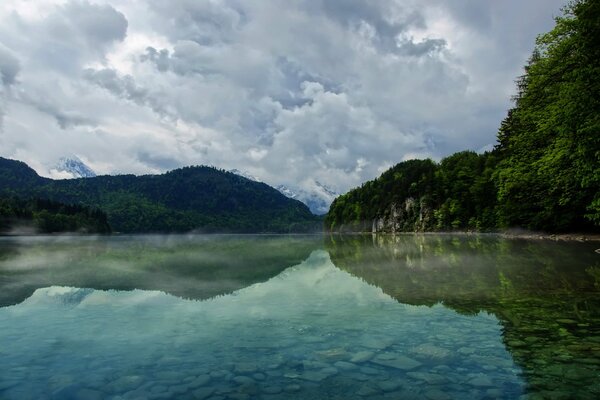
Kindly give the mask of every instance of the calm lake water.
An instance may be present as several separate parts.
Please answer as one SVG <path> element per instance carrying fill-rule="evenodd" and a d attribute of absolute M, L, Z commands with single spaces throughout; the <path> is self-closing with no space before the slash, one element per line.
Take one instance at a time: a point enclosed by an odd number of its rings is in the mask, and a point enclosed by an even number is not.
<path fill-rule="evenodd" d="M 177 236 L 0 238 L 0 399 L 431 399 L 596 399 L 600 397 L 600 254 L 593 252 L 600 244 L 503 239 L 495 236 L 410 235 L 370 236 Z"/>

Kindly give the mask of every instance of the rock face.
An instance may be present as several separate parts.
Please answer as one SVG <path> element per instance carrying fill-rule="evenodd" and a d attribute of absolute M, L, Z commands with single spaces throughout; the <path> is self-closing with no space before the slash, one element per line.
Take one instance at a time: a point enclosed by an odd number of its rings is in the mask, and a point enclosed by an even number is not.
<path fill-rule="evenodd" d="M 433 220 L 433 211 L 424 199 L 417 200 L 409 196 L 403 203 L 399 204 L 394 202 L 372 221 L 371 230 L 372 233 L 390 233 L 403 232 L 424 231 L 431 227 Z"/>

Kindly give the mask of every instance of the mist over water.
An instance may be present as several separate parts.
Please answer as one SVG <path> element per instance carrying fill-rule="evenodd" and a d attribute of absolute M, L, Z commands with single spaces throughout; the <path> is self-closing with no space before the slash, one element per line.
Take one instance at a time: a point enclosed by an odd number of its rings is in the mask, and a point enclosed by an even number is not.
<path fill-rule="evenodd" d="M 596 379 L 600 370 L 599 256 L 589 244 L 499 239 L 494 236 L 196 236 L 169 236 L 14 238 L 0 240 L 0 356 L 3 366 L 0 372 L 0 399 L 120 399 L 153 398 L 159 399 L 328 398 L 363 399 L 388 398 L 525 398 L 552 394 L 594 399 L 600 392 Z"/>

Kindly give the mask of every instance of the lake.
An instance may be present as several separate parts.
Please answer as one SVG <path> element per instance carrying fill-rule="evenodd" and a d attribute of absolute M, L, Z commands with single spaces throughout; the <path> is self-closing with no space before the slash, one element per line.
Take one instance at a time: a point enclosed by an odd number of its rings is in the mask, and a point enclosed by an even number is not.
<path fill-rule="evenodd" d="M 408 399 L 595 399 L 600 397 L 600 255 L 594 251 L 600 244 L 541 240 L 507 239 L 492 235 L 294 236 L 177 235 L 173 236 L 51 237 L 0 237 L 0 399 Z"/>

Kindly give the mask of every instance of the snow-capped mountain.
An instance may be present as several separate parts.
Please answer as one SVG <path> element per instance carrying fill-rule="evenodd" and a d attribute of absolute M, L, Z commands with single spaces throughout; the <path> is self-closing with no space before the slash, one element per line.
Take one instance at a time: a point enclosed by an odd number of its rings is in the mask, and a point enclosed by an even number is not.
<path fill-rule="evenodd" d="M 239 169 L 232 169 L 227 172 L 229 172 L 238 175 L 253 181 L 260 182 L 262 181 L 258 179 L 258 178 L 246 172 L 238 170 Z"/>
<path fill-rule="evenodd" d="M 298 200 L 306 204 L 313 213 L 318 215 L 322 215 L 328 212 L 330 204 L 338 195 L 335 191 L 316 180 L 310 190 L 303 189 L 295 187 L 290 187 L 283 185 L 281 185 L 274 187 L 287 197 Z"/>
<path fill-rule="evenodd" d="M 60 158 L 58 163 L 54 166 L 53 170 L 66 177 L 78 178 L 82 178 L 95 177 L 96 173 L 82 161 L 78 157 L 74 156 L 72 157 L 64 157 Z"/>
<path fill-rule="evenodd" d="M 307 205 L 313 214 L 320 215 L 326 214 L 328 211 L 331 203 L 339 194 L 327 186 L 318 181 L 314 181 L 309 185 L 311 189 L 303 189 L 299 187 L 282 185 L 275 186 L 273 187 L 287 197 L 300 201 Z M 233 169 L 228 171 L 230 172 L 254 181 L 262 182 L 260 179 L 246 172 L 237 169 Z"/>

